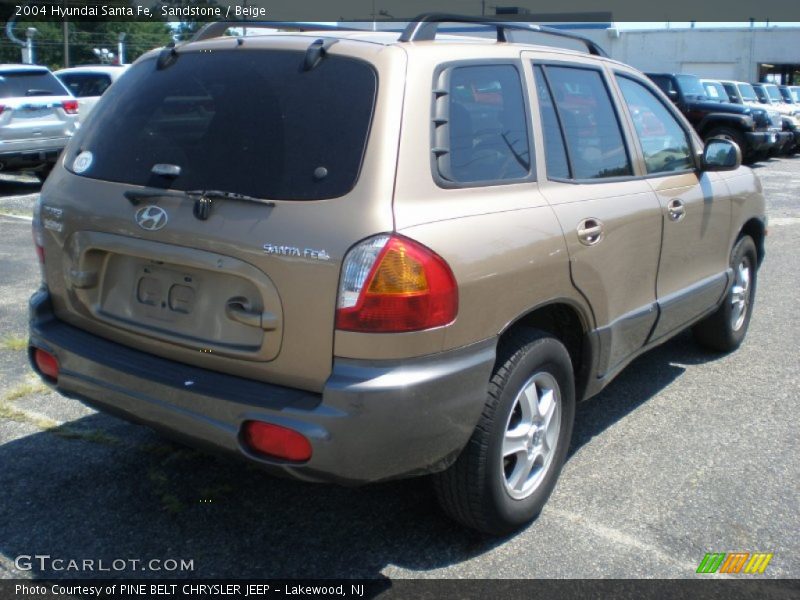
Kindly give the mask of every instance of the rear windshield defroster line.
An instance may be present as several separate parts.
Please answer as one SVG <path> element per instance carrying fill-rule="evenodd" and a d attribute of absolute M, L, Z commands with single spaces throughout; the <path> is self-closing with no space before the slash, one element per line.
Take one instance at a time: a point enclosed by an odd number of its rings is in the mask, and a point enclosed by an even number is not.
<path fill-rule="evenodd" d="M 377 90 L 377 73 L 366 61 L 331 55 L 310 71 L 302 70 L 304 52 L 237 49 L 210 53 L 187 52 L 167 70 L 156 70 L 154 58 L 136 64 L 103 96 L 77 135 L 65 164 L 69 167 L 79 152 L 92 152 L 91 164 L 81 176 L 136 185 L 188 190 L 217 189 L 259 198 L 301 200 L 336 198 L 349 192 L 356 183 L 363 161 Z M 152 171 L 155 165 L 179 165 L 179 176 L 167 178 Z"/>

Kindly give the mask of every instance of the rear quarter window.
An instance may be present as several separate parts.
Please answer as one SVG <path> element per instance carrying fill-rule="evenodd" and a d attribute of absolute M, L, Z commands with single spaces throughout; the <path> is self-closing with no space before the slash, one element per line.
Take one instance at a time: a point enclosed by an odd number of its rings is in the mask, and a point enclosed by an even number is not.
<path fill-rule="evenodd" d="M 370 128 L 377 89 L 377 74 L 367 62 L 330 54 L 312 70 L 303 70 L 304 52 L 241 49 L 209 53 L 187 52 L 166 68 L 157 70 L 155 58 L 135 64 L 100 100 L 72 147 L 78 152 L 89 151 L 93 156 L 92 166 L 82 176 L 132 184 L 188 190 L 219 190 L 272 199 L 308 200 L 338 197 L 350 191 L 358 178 Z M 180 166 L 180 174 L 174 180 L 151 172 L 156 163 Z"/>
<path fill-rule="evenodd" d="M 61 74 L 57 76 L 67 87 L 74 97 L 89 97 L 100 96 L 111 85 L 112 81 L 110 76 L 105 74 L 79 73 L 74 73 L 70 74 Z"/>
<path fill-rule="evenodd" d="M 529 177 L 532 169 L 526 103 L 522 88 L 520 73 L 513 64 L 468 64 L 463 66 L 453 66 L 443 69 L 438 76 L 437 88 L 445 87 L 448 93 L 434 99 L 434 132 L 433 149 L 437 172 L 443 185 L 468 186 L 493 184 L 520 180 Z"/>

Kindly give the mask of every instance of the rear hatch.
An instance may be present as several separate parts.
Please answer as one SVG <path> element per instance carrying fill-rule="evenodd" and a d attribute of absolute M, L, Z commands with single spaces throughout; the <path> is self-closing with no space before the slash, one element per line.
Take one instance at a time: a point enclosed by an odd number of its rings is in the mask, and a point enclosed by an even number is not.
<path fill-rule="evenodd" d="M 232 39 L 193 45 L 159 63 L 157 54 L 141 60 L 102 97 L 65 153 L 63 168 L 53 173 L 42 195 L 42 218 L 46 233 L 46 273 L 58 318 L 135 348 L 214 370 L 319 391 L 331 370 L 335 308 L 341 260 L 350 246 L 364 237 L 392 228 L 391 197 L 400 112 L 383 109 L 378 101 L 378 67 L 367 60 L 377 51 L 364 43 L 341 43 L 341 55 L 332 51 L 312 69 L 304 70 L 305 50 L 313 40 L 298 36 L 270 45 L 247 39 L 242 48 Z"/>
<path fill-rule="evenodd" d="M 55 76 L 45 69 L 37 68 L 26 69 L 16 68 L 12 70 L 0 70 L 0 141 L 9 142 L 32 139 L 65 138 L 73 133 L 77 119 L 77 103 Z"/>

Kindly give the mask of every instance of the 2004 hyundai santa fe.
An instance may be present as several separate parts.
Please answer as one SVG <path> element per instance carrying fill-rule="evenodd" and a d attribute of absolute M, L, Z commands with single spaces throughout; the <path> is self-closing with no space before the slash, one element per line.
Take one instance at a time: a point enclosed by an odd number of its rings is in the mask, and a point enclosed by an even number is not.
<path fill-rule="evenodd" d="M 765 216 L 761 185 L 730 140 L 710 140 L 705 147 L 670 101 L 638 71 L 609 59 L 590 41 L 551 31 L 550 39 L 584 46 L 589 52 L 521 43 L 537 26 L 489 23 L 497 38 L 436 35 L 440 24 L 469 18 L 421 15 L 402 33 L 347 31 L 265 32 L 249 25 L 247 37 L 225 36 L 229 24 L 210 25 L 189 43 L 148 53 L 109 89 L 70 144 L 43 189 L 33 228 L 45 284 L 31 299 L 30 357 L 37 372 L 63 394 L 206 447 L 226 450 L 296 479 L 354 484 L 430 474 L 445 511 L 469 527 L 492 533 L 512 531 L 537 516 L 553 489 L 570 443 L 576 402 L 596 394 L 633 358 L 691 325 L 699 343 L 718 351 L 733 351 L 744 338 L 753 308 L 757 269 L 764 256 Z"/>

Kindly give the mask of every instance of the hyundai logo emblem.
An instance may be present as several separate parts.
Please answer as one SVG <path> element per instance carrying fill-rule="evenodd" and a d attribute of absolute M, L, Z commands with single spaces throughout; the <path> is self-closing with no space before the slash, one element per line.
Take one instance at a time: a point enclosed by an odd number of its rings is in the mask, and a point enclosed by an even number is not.
<path fill-rule="evenodd" d="M 147 231 L 156 231 L 161 229 L 167 224 L 168 216 L 165 210 L 155 205 L 150 205 L 141 208 L 136 212 L 135 219 L 138 226 Z"/>

